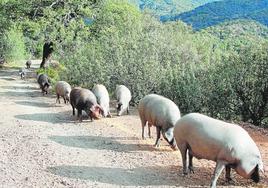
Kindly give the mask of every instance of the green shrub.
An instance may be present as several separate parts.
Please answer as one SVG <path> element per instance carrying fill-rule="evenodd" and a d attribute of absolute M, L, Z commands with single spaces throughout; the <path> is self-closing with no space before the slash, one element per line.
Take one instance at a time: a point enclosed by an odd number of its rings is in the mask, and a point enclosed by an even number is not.
<path fill-rule="evenodd" d="M 211 36 L 193 34 L 191 29 L 182 22 L 177 22 L 162 24 L 151 16 L 146 14 L 142 14 L 130 5 L 108 1 L 100 11 L 90 29 L 93 34 L 88 42 L 82 43 L 79 48 L 68 54 L 64 58 L 66 70 L 61 76 L 62 80 L 67 80 L 73 85 L 79 85 L 84 87 L 91 88 L 96 83 L 103 83 L 111 92 L 115 90 L 116 84 L 125 84 L 132 92 L 133 97 L 132 102 L 137 104 L 144 95 L 151 93 L 158 93 L 170 98 L 178 104 L 184 113 L 191 111 L 198 111 L 203 110 L 200 92 L 202 88 L 201 79 L 203 75 L 195 76 L 213 61 L 217 61 L 212 52 L 212 47 L 215 42 Z M 73 46 L 78 46 L 74 41 Z"/>
<path fill-rule="evenodd" d="M 222 93 L 218 92 L 215 96 L 217 98 L 221 101 L 222 105 L 225 104 L 224 110 L 228 112 L 241 117 L 243 121 L 249 121 L 257 126 L 262 125 L 264 119 L 268 117 L 268 76 L 268 53 L 267 42 L 263 43 L 256 43 L 249 45 L 240 47 L 239 53 L 233 53 L 227 58 L 222 61 L 220 66 L 218 67 L 217 74 L 214 75 L 216 79 L 220 80 Z M 218 109 L 217 111 L 222 114 L 226 114 Z M 225 118 L 230 118 L 230 116 L 225 116 Z"/>
<path fill-rule="evenodd" d="M 263 44 L 263 38 L 245 34 L 240 37 L 229 33 L 221 40 L 211 36 L 205 31 L 195 32 L 188 26 L 181 22 L 170 22 L 162 23 L 152 16 L 140 11 L 125 0 L 83 1 L 69 1 L 64 3 L 58 2 L 51 7 L 42 1 L 24 1 L 13 1 L 1 7 L 0 11 L 3 15 L 0 22 L 4 26 L 0 28 L 0 50 L 7 60 L 24 59 L 27 53 L 40 58 L 42 54 L 43 43 L 48 39 L 55 43 L 53 56 L 64 62 L 64 66 L 49 67 L 48 69 L 39 69 L 37 73 L 47 73 L 53 84 L 59 80 L 66 80 L 73 86 L 82 86 L 90 89 L 96 83 L 104 84 L 108 89 L 110 93 L 114 92 L 116 84 L 123 84 L 130 88 L 133 95 L 132 103 L 137 104 L 144 95 L 151 93 L 160 94 L 173 100 L 179 107 L 182 113 L 197 112 L 205 113 L 211 116 L 223 119 L 239 119 L 252 122 L 256 125 L 267 124 L 268 111 L 267 106 L 267 70 L 268 54 L 267 44 Z M 89 24 L 84 23 L 85 18 L 94 20 Z M 33 15 L 33 7 L 40 7 Z M 10 7 L 15 10 L 10 12 Z M 12 26 L 11 22 L 17 22 Z"/>
<path fill-rule="evenodd" d="M 41 68 L 37 69 L 36 73 L 39 74 L 46 74 L 49 78 L 52 85 L 53 85 L 58 81 L 60 80 L 60 76 L 61 72 L 64 72 L 66 70 L 64 66 L 65 65 L 59 64 L 56 66 L 51 66 L 47 68 Z"/>
<path fill-rule="evenodd" d="M 19 27 L 14 26 L 9 29 L 9 30 L 5 32 L 3 40 L 3 53 L 7 61 L 12 61 L 25 59 L 26 55 L 26 50 L 25 46 L 24 39 L 22 32 Z"/>
<path fill-rule="evenodd" d="M 42 58 L 43 42 L 44 44 L 45 38 L 44 40 L 44 35 L 42 32 L 42 28 L 40 23 L 38 22 L 32 22 L 32 21 L 28 19 L 21 23 L 21 25 L 22 31 L 24 36 L 27 53 L 36 58 Z"/>

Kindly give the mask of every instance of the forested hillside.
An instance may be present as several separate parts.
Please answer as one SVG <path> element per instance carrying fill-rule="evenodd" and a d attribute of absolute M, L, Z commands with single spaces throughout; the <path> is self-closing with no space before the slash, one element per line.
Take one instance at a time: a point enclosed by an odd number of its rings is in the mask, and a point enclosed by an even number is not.
<path fill-rule="evenodd" d="M 268 27 L 264 26 L 264 25 L 259 23 L 255 21 L 249 20 L 236 20 L 234 21 L 228 21 L 215 26 L 208 27 L 205 31 L 206 31 L 222 39 L 229 38 L 233 38 L 241 36 L 252 36 L 259 37 L 265 39 L 267 39 L 268 37 Z"/>
<path fill-rule="evenodd" d="M 254 27 L 247 28 L 237 24 L 213 28 L 207 31 L 196 32 L 188 25 L 180 21 L 169 22 L 163 23 L 149 13 L 143 12 L 136 6 L 127 1 L 117 0 L 95 1 L 70 0 L 66 1 L 56 0 L 37 1 L 31 0 L 9 1 L 1 2 L 0 13 L 1 36 L 0 37 L 1 53 L 8 63 L 20 59 L 41 58 L 43 42 L 50 41 L 54 43 L 53 59 L 58 59 L 61 65 L 60 69 L 49 68 L 45 70 L 54 81 L 61 80 L 66 80 L 73 86 L 80 86 L 90 88 L 96 83 L 102 83 L 112 92 L 117 84 L 124 84 L 130 88 L 133 94 L 133 104 L 137 104 L 140 98 L 149 93 L 157 93 L 165 96 L 175 101 L 180 108 L 183 114 L 191 112 L 202 112 L 214 117 L 225 119 L 234 119 L 252 122 L 258 126 L 267 124 L 268 108 L 268 47 L 266 37 L 259 37 L 259 34 L 266 36 L 266 30 L 259 26 L 255 35 Z M 232 31 L 233 26 L 241 29 L 240 35 Z M 85 19 L 93 19 L 92 24 L 85 24 Z M 198 16 L 197 12 L 192 12 L 197 18 L 203 19 L 202 15 Z"/>
<path fill-rule="evenodd" d="M 150 12 L 155 15 L 159 16 L 163 16 L 165 15 L 167 17 L 180 13 L 184 12 L 189 11 L 197 7 L 205 4 L 210 2 L 219 1 L 217 0 L 155 0 L 130 0 L 130 2 L 135 4 L 137 6 L 142 10 L 146 10 Z"/>
<path fill-rule="evenodd" d="M 225 21 L 237 19 L 248 19 L 257 21 L 265 25 L 268 25 L 268 1 L 264 0 L 255 1 L 249 0 L 222 0 L 224 1 L 213 2 L 200 6 L 193 10 L 170 17 L 171 16 L 162 16 L 161 19 L 163 21 L 168 21 L 181 20 L 192 26 L 195 29 L 202 29 L 214 25 L 216 25 Z"/>

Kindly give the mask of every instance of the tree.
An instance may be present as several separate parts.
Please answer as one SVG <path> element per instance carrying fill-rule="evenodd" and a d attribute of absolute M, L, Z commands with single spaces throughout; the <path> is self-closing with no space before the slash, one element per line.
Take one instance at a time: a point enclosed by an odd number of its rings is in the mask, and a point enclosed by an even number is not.
<path fill-rule="evenodd" d="M 0 2 L 0 16 L 1 14 L 0 23 L 0 49 L 3 48 L 2 41 L 3 35 L 8 29 L 14 25 L 20 27 L 26 40 L 28 53 L 35 55 L 41 55 L 42 48 L 45 40 L 54 41 L 54 49 L 57 49 L 55 56 L 63 56 L 70 51 L 78 47 L 70 44 L 75 44 L 75 41 L 80 40 L 87 40 L 90 34 L 88 31 L 88 25 L 85 24 L 84 20 L 93 18 L 94 15 L 102 1 L 89 0 L 85 1 L 81 0 L 69 0 L 65 1 L 59 0 L 47 0 L 43 1 L 29 0 L 8 0 Z"/>
<path fill-rule="evenodd" d="M 46 42 L 43 47 L 43 54 L 42 61 L 40 65 L 40 68 L 44 68 L 46 63 L 48 62 L 51 57 L 51 55 L 53 51 L 53 42 L 49 41 L 51 42 Z"/>

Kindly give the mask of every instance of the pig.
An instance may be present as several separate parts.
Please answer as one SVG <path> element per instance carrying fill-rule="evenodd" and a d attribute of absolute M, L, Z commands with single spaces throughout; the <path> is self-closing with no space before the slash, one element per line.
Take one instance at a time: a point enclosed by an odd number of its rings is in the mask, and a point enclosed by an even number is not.
<path fill-rule="evenodd" d="M 26 74 L 26 70 L 24 68 L 20 68 L 19 70 L 19 74 L 21 78 L 21 79 L 25 79 Z"/>
<path fill-rule="evenodd" d="M 128 115 L 129 113 L 129 103 L 131 99 L 131 93 L 130 91 L 126 86 L 122 85 L 118 85 L 116 86 L 116 90 L 115 94 L 116 92 L 117 106 L 117 115 L 120 116 L 121 116 L 126 110 Z"/>
<path fill-rule="evenodd" d="M 27 60 L 25 64 L 26 64 L 26 68 L 29 69 L 30 68 L 32 63 L 31 60 Z"/>
<path fill-rule="evenodd" d="M 174 102 L 169 99 L 159 95 L 155 94 L 149 94 L 144 97 L 144 98 L 140 100 L 138 107 L 139 115 L 141 120 L 142 128 L 142 137 L 144 140 L 144 128 L 147 122 L 149 130 L 150 126 L 154 125 L 156 127 L 157 135 L 156 141 L 155 143 L 155 147 L 158 147 L 160 142 L 160 134 L 162 131 L 162 135 L 166 141 L 170 144 L 171 148 L 175 150 L 176 146 L 176 143 L 174 139 L 173 132 L 173 131 L 175 124 L 180 117 L 180 111 L 178 107 Z"/>
<path fill-rule="evenodd" d="M 2 54 L 0 54 L 0 66 L 2 66 L 5 62 L 6 64 L 6 61 Z"/>
<path fill-rule="evenodd" d="M 103 113 L 103 110 L 101 106 L 97 104 L 97 101 L 95 96 L 91 91 L 87 89 L 81 88 L 75 87 L 77 88 L 72 89 L 70 93 L 70 103 L 72 107 L 73 111 L 73 115 L 75 115 L 75 108 L 77 109 L 78 113 L 77 117 L 82 123 L 82 110 L 84 110 L 89 116 L 92 122 L 94 118 L 95 119 L 99 119 L 101 114 Z"/>
<path fill-rule="evenodd" d="M 70 98 L 71 87 L 70 84 L 66 83 L 68 82 L 62 81 L 58 81 L 55 86 L 55 90 L 57 97 L 56 102 L 57 104 L 57 100 L 58 101 L 60 105 L 60 99 L 58 98 L 62 97 L 64 100 L 64 102 L 65 104 L 69 102 Z"/>
<path fill-rule="evenodd" d="M 109 94 L 105 86 L 101 84 L 97 84 L 93 87 L 92 91 L 95 95 L 97 99 L 98 104 L 102 107 L 103 111 L 103 116 L 106 117 L 111 117 L 110 111 L 109 108 L 109 103 L 110 101 Z"/>
<path fill-rule="evenodd" d="M 39 74 L 37 77 L 37 81 L 42 91 L 43 95 L 46 94 L 48 94 L 48 90 L 51 84 L 50 83 L 49 77 L 45 74 Z"/>
<path fill-rule="evenodd" d="M 224 168 L 226 171 L 226 179 L 227 181 L 231 180 L 230 172 L 232 167 L 239 175 L 245 178 L 250 178 L 255 182 L 259 182 L 259 170 L 264 173 L 262 159 L 259 150 L 255 143 L 249 135 L 244 129 L 237 125 L 218 120 L 198 113 L 191 113 L 184 116 L 176 123 L 174 130 L 174 136 L 178 147 L 181 153 L 183 164 L 183 173 L 187 175 L 188 171 L 193 172 L 192 158 L 195 157 L 199 159 L 205 159 L 215 161 L 216 165 L 211 182 L 211 187 L 215 188 L 217 180 Z M 189 164 L 187 168 L 187 152 L 188 151 Z"/>

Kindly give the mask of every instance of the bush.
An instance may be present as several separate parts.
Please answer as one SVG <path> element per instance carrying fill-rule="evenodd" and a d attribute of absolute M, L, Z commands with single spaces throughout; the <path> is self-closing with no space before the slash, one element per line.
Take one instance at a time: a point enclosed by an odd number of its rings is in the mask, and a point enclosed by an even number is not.
<path fill-rule="evenodd" d="M 124 84 L 130 89 L 133 95 L 132 103 L 137 104 L 144 95 L 151 93 L 160 94 L 173 100 L 179 107 L 182 113 L 199 112 L 222 119 L 241 119 L 259 125 L 267 121 L 268 112 L 267 108 L 268 98 L 267 84 L 268 66 L 268 48 L 266 44 L 261 44 L 260 40 L 246 36 L 233 38 L 222 41 L 209 35 L 205 31 L 196 33 L 182 22 L 162 23 L 149 15 L 141 13 L 131 5 L 117 1 L 107 1 L 99 10 L 95 20 L 89 27 L 90 34 L 87 40 L 79 39 L 72 41 L 69 49 L 70 53 L 66 53 L 62 56 L 66 70 L 60 74 L 60 79 L 69 81 L 71 85 L 85 87 L 90 89 L 96 83 L 104 84 L 112 94 L 115 89 L 116 84 Z"/>
<path fill-rule="evenodd" d="M 199 90 L 194 88 L 199 86 L 200 81 L 191 75 L 196 73 L 204 64 L 209 64 L 214 54 L 211 54 L 213 43 L 215 43 L 211 36 L 197 35 L 193 34 L 191 29 L 182 22 L 178 22 L 162 24 L 151 16 L 146 14 L 142 14 L 130 5 L 121 3 L 108 1 L 100 11 L 99 14 L 90 29 L 93 34 L 88 43 L 82 43 L 81 47 L 71 54 L 64 57 L 64 60 L 67 71 L 62 75 L 62 79 L 69 80 L 71 84 L 91 88 L 96 83 L 103 83 L 110 91 L 114 91 L 116 84 L 124 84 L 132 91 L 133 97 L 133 103 L 137 104 L 140 99 L 145 95 L 151 93 L 156 93 L 161 94 L 174 100 L 185 113 L 191 111 L 199 111 L 203 103 L 199 99 Z M 191 84 L 195 79 L 195 85 Z M 209 38 L 210 42 L 206 42 Z M 202 48 L 205 44 L 206 48 Z"/>
<path fill-rule="evenodd" d="M 262 124 L 263 120 L 268 116 L 268 76 L 268 50 L 267 43 L 261 43 L 257 44 L 252 44 L 249 46 L 241 46 L 239 54 L 233 54 L 228 58 L 223 61 L 221 66 L 219 66 L 220 71 L 218 71 L 218 78 L 226 83 L 222 87 L 225 92 L 226 96 L 225 100 L 228 105 L 225 108 L 237 115 L 241 116 L 243 121 L 249 121 L 254 124 L 258 126 Z M 219 98 L 219 95 L 215 96 Z"/>
<path fill-rule="evenodd" d="M 24 39 L 22 32 L 19 27 L 13 26 L 4 34 L 3 43 L 3 53 L 5 57 L 8 61 L 12 61 L 25 59 L 26 55 L 26 50 L 25 46 Z"/>
<path fill-rule="evenodd" d="M 64 72 L 66 70 L 64 66 L 65 65 L 59 64 L 56 66 L 50 65 L 50 67 L 46 68 L 40 68 L 35 72 L 38 74 L 46 74 L 49 78 L 52 85 L 53 85 L 58 81 L 60 80 L 60 76 L 61 72 Z"/>

